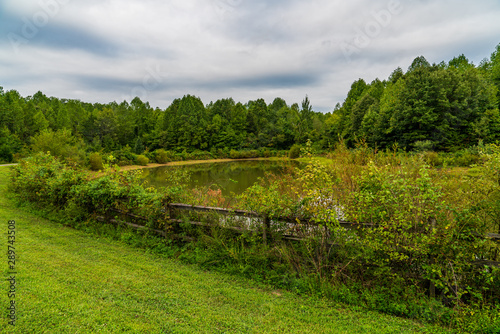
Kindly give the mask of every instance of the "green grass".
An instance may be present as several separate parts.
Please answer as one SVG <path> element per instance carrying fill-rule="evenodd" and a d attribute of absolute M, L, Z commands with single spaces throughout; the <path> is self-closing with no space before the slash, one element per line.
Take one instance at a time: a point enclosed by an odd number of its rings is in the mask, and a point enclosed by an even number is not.
<path fill-rule="evenodd" d="M 17 222 L 16 246 L 17 258 L 16 290 L 17 320 L 15 328 L 8 324 L 7 309 L 9 302 L 7 295 L 8 285 L 7 281 L 0 285 L 0 332 L 5 333 L 369 333 L 439 333 L 448 331 L 439 328 L 323 300 L 303 297 L 284 291 L 277 291 L 249 280 L 213 272 L 206 272 L 195 266 L 186 265 L 118 242 L 80 231 L 40 218 L 24 209 L 16 207 L 7 197 L 5 186 L 8 180 L 8 167 L 0 167 L 0 240 L 2 277 L 7 278 L 7 221 L 13 219 Z"/>

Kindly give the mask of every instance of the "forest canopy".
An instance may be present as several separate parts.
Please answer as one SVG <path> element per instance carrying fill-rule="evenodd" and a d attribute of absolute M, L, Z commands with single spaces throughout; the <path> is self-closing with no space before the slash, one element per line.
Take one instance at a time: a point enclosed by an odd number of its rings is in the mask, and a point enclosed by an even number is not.
<path fill-rule="evenodd" d="M 287 150 L 296 144 L 302 145 L 309 140 L 319 149 L 330 149 L 340 140 L 352 147 L 360 142 L 382 149 L 396 145 L 409 150 L 423 148 L 441 151 L 452 151 L 482 142 L 489 143 L 500 140 L 500 43 L 489 58 L 485 58 L 479 65 L 474 65 L 463 54 L 447 62 L 432 65 L 422 56 L 416 58 L 405 72 L 398 66 L 386 80 L 376 79 L 369 83 L 362 79 L 354 81 L 343 104 L 338 104 L 331 113 L 315 112 L 307 95 L 300 103 L 289 105 L 279 96 L 268 105 L 262 98 L 250 101 L 244 104 L 227 97 L 205 105 L 197 96 L 188 95 L 175 99 L 166 109 L 154 108 L 137 97 L 130 102 L 88 103 L 77 100 L 48 97 L 39 91 L 32 96 L 23 97 L 15 90 L 6 91 L 0 86 L 0 161 L 9 162 L 19 155 L 50 148 L 54 141 L 61 142 L 59 149 L 63 152 L 75 152 L 77 161 L 89 152 L 111 152 L 125 148 L 136 154 L 161 149 L 174 152 L 252 150 L 263 148 L 273 150 Z"/>

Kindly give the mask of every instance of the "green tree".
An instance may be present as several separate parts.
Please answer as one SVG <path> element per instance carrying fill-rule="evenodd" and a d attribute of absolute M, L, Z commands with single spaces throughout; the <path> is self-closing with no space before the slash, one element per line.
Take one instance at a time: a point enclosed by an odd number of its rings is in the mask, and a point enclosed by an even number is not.
<path fill-rule="evenodd" d="M 486 110 L 474 125 L 474 130 L 478 141 L 480 140 L 487 144 L 500 140 L 500 113 L 498 109 L 489 109 L 491 110 Z"/>
<path fill-rule="evenodd" d="M 347 137 L 351 143 L 364 136 L 364 132 L 362 130 L 362 123 L 366 114 L 372 105 L 379 102 L 375 98 L 368 94 L 366 94 L 353 106 L 350 117 L 350 128 L 349 133 Z"/>
<path fill-rule="evenodd" d="M 50 130 L 45 130 L 34 136 L 31 141 L 31 150 L 34 152 L 48 152 L 62 160 L 70 160 L 78 164 L 83 163 L 85 154 L 84 150 L 85 146 L 83 140 L 77 137 L 73 136 L 69 130 L 65 129 L 54 131 Z"/>
<path fill-rule="evenodd" d="M 459 56 L 454 58 L 448 62 L 448 67 L 452 67 L 456 69 L 463 70 L 465 70 L 473 68 L 475 66 L 471 63 L 470 63 L 469 59 L 466 58 L 464 54 L 462 54 Z"/>
<path fill-rule="evenodd" d="M 497 95 L 499 103 L 498 106 L 500 109 L 500 44 L 498 44 L 495 50 L 492 54 L 490 63 L 488 67 L 490 79 L 497 88 Z"/>
<path fill-rule="evenodd" d="M 173 122 L 175 126 L 174 131 L 178 131 L 179 135 L 177 141 L 177 149 L 184 149 L 189 150 L 200 149 L 202 150 L 208 148 L 208 137 L 206 132 L 208 123 L 207 120 L 207 114 L 204 106 L 200 98 L 189 95 L 186 95 L 180 100 L 177 112 L 177 117 Z"/>
<path fill-rule="evenodd" d="M 102 108 L 104 109 L 94 110 L 93 115 L 93 128 L 94 138 L 98 139 L 102 146 L 106 151 L 111 151 L 117 148 L 118 140 L 118 121 L 115 113 L 112 109 L 108 107 Z"/>
<path fill-rule="evenodd" d="M 253 138 L 257 138 L 253 142 L 252 148 L 264 147 L 268 146 L 271 142 L 270 129 L 274 121 L 274 118 L 269 111 L 264 99 L 256 99 L 258 100 L 248 102 L 247 127 L 247 132 L 253 134 Z"/>
<path fill-rule="evenodd" d="M 337 105 L 334 110 L 327 123 L 327 132 L 329 137 L 336 141 L 340 138 L 348 138 L 350 133 L 350 124 L 352 108 L 356 103 L 365 93 L 368 88 L 368 86 L 363 79 L 359 79 L 352 84 L 345 100 L 341 106 Z"/>
<path fill-rule="evenodd" d="M 474 68 L 459 71 L 456 67 L 445 68 L 438 66 L 428 66 L 425 60 L 419 57 L 413 63 L 403 80 L 399 80 L 387 89 L 381 101 L 379 114 L 389 118 L 389 129 L 385 130 L 390 140 L 397 141 L 403 146 L 411 147 L 417 141 L 431 140 L 438 149 L 449 149 L 453 147 L 466 145 L 473 140 L 474 125 L 486 110 L 495 109 L 496 101 L 493 87 L 483 80 L 479 71 Z"/>
<path fill-rule="evenodd" d="M 4 125 L 0 130 L 0 162 L 8 162 L 8 163 L 12 162 L 15 154 L 20 152 L 22 148 L 22 143 L 20 139 L 19 139 L 17 135 L 11 133 L 9 129 Z"/>
<path fill-rule="evenodd" d="M 428 62 L 424 56 L 420 56 L 416 58 L 415 58 L 410 66 L 409 66 L 407 74 L 418 70 L 424 70 L 431 67 L 430 63 Z"/>
<path fill-rule="evenodd" d="M 388 79 L 392 84 L 394 84 L 400 79 L 404 77 L 404 74 L 402 69 L 400 68 L 402 67 L 398 67 L 397 69 L 392 72 Z"/>

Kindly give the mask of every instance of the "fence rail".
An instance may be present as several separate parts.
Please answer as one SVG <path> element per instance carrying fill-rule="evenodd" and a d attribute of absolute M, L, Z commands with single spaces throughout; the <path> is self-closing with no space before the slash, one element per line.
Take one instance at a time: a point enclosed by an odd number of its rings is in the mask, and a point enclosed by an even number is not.
<path fill-rule="evenodd" d="M 240 217 L 257 220 L 259 221 L 260 228 L 245 227 L 225 225 L 218 225 L 221 227 L 238 233 L 253 232 L 262 232 L 264 243 L 267 243 L 268 237 L 272 222 L 281 221 L 289 224 L 303 224 L 319 229 L 318 225 L 306 219 L 293 217 L 269 217 L 252 211 L 200 206 L 178 203 L 170 203 L 165 206 L 164 212 L 168 212 L 169 216 L 168 222 L 178 224 L 185 223 L 208 228 L 214 226 L 213 224 L 197 221 L 177 219 L 175 211 L 187 211 L 203 213 L 214 213 L 225 216 Z M 144 230 L 146 229 L 164 237 L 177 238 L 193 242 L 194 238 L 180 234 L 170 233 L 166 230 L 161 230 L 152 228 L 140 223 L 150 221 L 147 217 L 140 216 L 114 208 L 113 208 L 105 215 L 108 217 L 97 217 L 101 221 L 108 221 L 114 224 L 122 224 L 138 230 Z M 344 221 L 337 221 L 341 226 L 349 229 L 354 228 L 371 228 L 376 226 L 376 224 L 362 223 L 356 223 Z M 307 238 L 283 230 L 280 237 L 285 240 L 302 241 Z M 489 239 L 495 242 L 500 242 L 500 234 L 494 233 L 489 233 L 483 236 L 476 232 L 476 237 Z M 477 260 L 471 262 L 476 265 L 484 265 L 500 267 L 500 262 L 485 260 Z M 115 219 L 117 214 L 124 219 Z M 333 241 L 327 244 L 334 245 Z M 125 219 L 130 218 L 132 222 Z"/>

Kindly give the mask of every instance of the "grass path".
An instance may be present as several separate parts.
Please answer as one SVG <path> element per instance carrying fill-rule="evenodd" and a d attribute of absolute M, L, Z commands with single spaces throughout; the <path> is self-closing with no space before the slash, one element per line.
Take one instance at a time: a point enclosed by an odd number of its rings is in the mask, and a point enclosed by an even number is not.
<path fill-rule="evenodd" d="M 15 327 L 8 324 L 7 311 L 9 300 L 7 295 L 8 283 L 4 278 L 0 287 L 0 333 L 6 333 L 370 333 L 439 333 L 444 331 L 434 327 L 422 325 L 411 321 L 347 307 L 322 300 L 300 297 L 291 293 L 264 288 L 251 281 L 217 273 L 205 272 L 194 266 L 185 265 L 117 242 L 104 239 L 53 223 L 14 206 L 4 193 L 9 167 L 0 167 L 0 246 L 2 257 L 0 266 L 3 277 L 7 278 L 8 273 L 6 253 L 7 247 L 7 222 L 13 218 L 16 222 L 16 310 L 18 319 Z"/>

